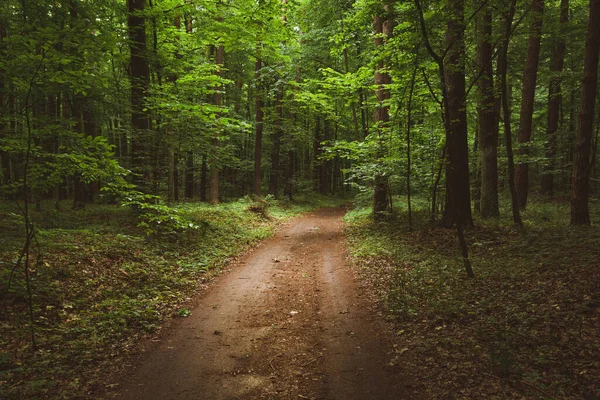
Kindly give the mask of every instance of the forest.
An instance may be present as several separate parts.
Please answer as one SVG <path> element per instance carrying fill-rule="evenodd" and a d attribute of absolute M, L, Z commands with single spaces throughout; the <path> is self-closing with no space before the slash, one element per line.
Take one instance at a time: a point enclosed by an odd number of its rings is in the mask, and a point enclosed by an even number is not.
<path fill-rule="evenodd" d="M 194 299 L 248 252 L 289 224 L 317 210 L 344 208 L 343 235 L 350 267 L 372 295 L 373 306 L 391 328 L 389 366 L 411 383 L 412 398 L 455 398 L 600 399 L 600 170 L 597 159 L 600 133 L 600 0 L 0 0 L 0 399 L 102 398 L 121 384 L 112 383 L 129 359 L 142 352 L 139 345 L 192 315 Z M 317 391 L 307 395 L 283 392 L 273 398 L 325 398 Z M 253 392 L 237 398 L 264 398 Z M 328 365 L 326 356 L 312 365 Z M 279 372 L 269 360 L 271 375 Z"/>

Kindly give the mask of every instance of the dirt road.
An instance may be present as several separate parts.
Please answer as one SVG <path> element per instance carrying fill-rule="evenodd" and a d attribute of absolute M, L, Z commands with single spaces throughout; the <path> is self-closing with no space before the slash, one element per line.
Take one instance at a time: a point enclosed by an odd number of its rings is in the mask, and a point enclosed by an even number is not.
<path fill-rule="evenodd" d="M 143 399 L 167 400 L 172 399 L 345 399 L 412 399 L 417 397 L 409 393 L 407 381 L 396 368 L 388 365 L 393 356 L 387 332 L 346 262 L 341 218 L 345 211 L 341 209 L 324 209 L 296 220 L 271 239 L 266 241 L 218 278 L 192 311 L 192 315 L 184 320 L 157 346 L 140 360 L 139 366 L 124 376 L 116 398 L 124 400 Z"/>

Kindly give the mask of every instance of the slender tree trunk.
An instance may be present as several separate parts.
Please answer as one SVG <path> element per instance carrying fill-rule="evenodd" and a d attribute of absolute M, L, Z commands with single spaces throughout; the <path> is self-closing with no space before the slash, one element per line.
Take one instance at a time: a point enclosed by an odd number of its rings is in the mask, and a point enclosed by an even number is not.
<path fill-rule="evenodd" d="M 438 203 L 437 199 L 438 189 L 439 188 L 443 170 L 445 165 L 447 162 L 447 147 L 444 142 L 444 146 L 442 150 L 442 153 L 439 159 L 439 165 L 437 169 L 437 173 L 435 175 L 435 179 L 432 186 L 431 216 L 430 220 L 433 224 L 437 218 L 438 210 Z"/>
<path fill-rule="evenodd" d="M 330 176 L 331 178 L 330 169 L 330 161 L 325 159 L 321 159 L 319 165 L 319 193 L 326 195 L 330 193 Z M 321 139 L 318 144 L 319 148 L 319 155 L 323 155 L 323 146 L 320 142 L 326 142 L 329 138 L 330 125 L 330 121 L 326 118 L 324 118 L 322 135 Z"/>
<path fill-rule="evenodd" d="M 173 147 L 169 145 L 168 154 L 168 161 L 167 159 L 168 166 L 167 170 L 168 192 L 168 202 L 172 202 L 175 201 L 175 167 L 174 169 L 175 161 L 175 151 Z"/>
<path fill-rule="evenodd" d="M 321 120 L 320 115 L 317 115 L 315 119 L 314 133 L 313 150 L 313 166 L 312 170 L 313 186 L 315 192 L 320 192 L 321 188 L 321 173 L 323 160 L 320 159 L 321 153 L 321 142 L 323 141 L 322 137 L 321 124 Z"/>
<path fill-rule="evenodd" d="M 365 101 L 365 97 L 363 92 L 362 89 L 359 89 L 359 103 L 361 118 L 361 125 L 363 138 L 367 137 L 369 134 L 369 127 L 368 123 L 367 118 L 368 113 L 367 113 Z"/>
<path fill-rule="evenodd" d="M 492 63 L 493 53 L 491 40 L 492 30 L 492 14 L 490 5 L 486 5 L 479 13 L 477 19 L 477 60 L 482 73 L 478 83 L 479 88 L 478 109 L 478 126 L 481 179 L 480 213 L 482 218 L 499 217 L 498 188 L 498 170 L 497 161 L 498 127 L 493 82 L 493 67 Z"/>
<path fill-rule="evenodd" d="M 178 151 L 175 151 L 174 156 L 174 174 L 174 201 L 177 201 L 176 202 L 180 200 L 180 183 L 179 162 L 180 156 Z"/>
<path fill-rule="evenodd" d="M 218 160 L 215 156 L 218 152 L 220 146 L 220 142 L 218 136 L 218 132 L 216 132 L 212 138 L 211 143 L 214 148 L 212 152 L 213 156 L 210 162 L 210 191 L 209 200 L 211 204 L 217 204 L 219 201 L 219 171 Z M 225 53 L 223 44 L 216 48 L 215 57 L 215 63 L 217 66 L 217 76 L 221 77 L 224 64 L 224 59 Z M 215 89 L 213 100 L 214 105 L 218 107 L 222 106 L 222 91 L 223 89 L 219 84 Z"/>
<path fill-rule="evenodd" d="M 590 0 L 589 7 L 590 7 L 589 20 L 584 55 L 584 69 L 582 83 L 581 107 L 579 113 L 579 118 L 573 170 L 571 202 L 571 225 L 590 225 L 589 204 L 589 192 L 590 160 L 597 91 L 598 79 L 598 69 L 600 46 L 600 0 Z"/>
<path fill-rule="evenodd" d="M 512 145 L 512 136 L 510 116 L 509 100 L 507 78 L 508 56 L 508 50 L 512 28 L 512 22 L 515 14 L 516 0 L 511 0 L 508 11 L 505 16 L 505 25 L 503 34 L 501 51 L 498 59 L 499 83 L 501 86 L 501 98 L 503 114 L 503 121 L 508 162 L 508 182 L 511 195 L 513 222 L 517 227 L 522 228 L 522 222 L 518 202 L 515 179 L 514 159 Z"/>
<path fill-rule="evenodd" d="M 293 200 L 293 184 L 294 164 L 295 154 L 293 150 L 289 150 L 288 152 L 286 165 L 285 168 L 285 179 L 284 194 L 289 200 Z"/>
<path fill-rule="evenodd" d="M 186 198 L 191 199 L 194 197 L 194 191 L 195 193 L 194 186 L 194 154 L 191 150 L 187 154 L 185 162 L 185 188 L 184 190 Z"/>
<path fill-rule="evenodd" d="M 562 105 L 562 75 L 566 50 L 565 37 L 564 37 L 568 23 L 569 15 L 569 0 L 561 0 L 560 9 L 560 31 L 552 52 L 550 60 L 550 78 L 548 100 L 547 125 L 547 135 L 546 156 L 548 164 L 542 175 L 541 182 L 541 192 L 545 195 L 552 195 L 554 188 L 554 170 L 556 165 L 557 139 L 557 133 L 559 125 L 560 110 Z"/>
<path fill-rule="evenodd" d="M 255 120 L 256 124 L 255 139 L 254 170 L 254 188 L 253 193 L 255 197 L 261 197 L 261 190 L 262 176 L 261 169 L 262 155 L 263 121 L 264 115 L 263 108 L 264 104 L 262 96 L 262 89 L 260 71 L 262 67 L 262 63 L 260 57 L 256 59 L 255 70 L 256 93 L 255 102 Z"/>
<path fill-rule="evenodd" d="M 207 200 L 206 195 L 207 190 L 208 170 L 207 159 L 206 155 L 203 155 L 202 159 L 201 170 L 200 191 L 200 199 L 203 203 Z"/>
<path fill-rule="evenodd" d="M 406 130 L 407 152 L 406 186 L 407 190 L 408 221 L 409 225 L 409 231 L 413 231 L 412 205 L 411 200 L 412 191 L 411 182 L 411 172 L 412 167 L 411 162 L 411 130 L 413 122 L 412 119 L 412 108 L 414 89 L 417 71 L 418 71 L 418 59 L 419 49 L 417 48 L 415 52 L 415 65 L 411 79 L 407 109 L 407 126 Z"/>
<path fill-rule="evenodd" d="M 282 130 L 283 114 L 283 82 L 277 89 L 275 101 L 275 119 L 274 124 L 273 145 L 271 155 L 271 167 L 269 185 L 269 195 L 277 196 L 279 186 L 280 164 L 280 157 L 281 139 L 283 134 Z"/>
<path fill-rule="evenodd" d="M 517 151 L 517 155 L 527 157 L 530 153 L 528 146 L 531 139 L 535 92 L 538 70 L 543 18 L 544 0 L 532 0 L 531 17 L 531 29 L 528 41 L 527 57 L 523 79 L 521 106 L 518 137 L 518 141 L 521 146 Z M 526 206 L 529 188 L 529 165 L 527 160 L 517 162 L 515 173 L 515 183 L 517 191 L 517 196 L 520 208 L 525 210 Z"/>
<path fill-rule="evenodd" d="M 142 177 L 135 180 L 139 188 L 147 190 L 151 183 L 151 166 L 147 143 L 151 142 L 149 137 L 150 125 L 150 119 L 145 104 L 145 99 L 147 95 L 150 82 L 150 70 L 149 66 L 145 25 L 145 18 L 140 14 L 145 10 L 146 0 L 128 0 L 128 29 L 130 44 L 131 114 L 132 135 L 131 144 L 132 169 Z"/>
<path fill-rule="evenodd" d="M 9 126 L 5 121 L 10 111 L 6 112 L 8 109 L 8 102 L 5 94 L 8 90 L 5 80 L 5 70 L 0 67 L 0 140 L 8 136 L 8 130 Z M 11 181 L 10 154 L 3 149 L 0 149 L 0 159 L 2 179 L 0 181 L 3 184 L 9 184 Z M 0 26 L 0 46 L 6 37 L 6 30 L 4 26 Z"/>

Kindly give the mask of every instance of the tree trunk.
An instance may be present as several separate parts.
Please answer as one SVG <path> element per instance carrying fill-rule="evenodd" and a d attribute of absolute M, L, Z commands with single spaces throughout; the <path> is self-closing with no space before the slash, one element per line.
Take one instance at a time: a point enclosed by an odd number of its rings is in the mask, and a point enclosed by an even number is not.
<path fill-rule="evenodd" d="M 177 201 L 176 202 L 180 200 L 180 185 L 179 162 L 179 152 L 175 150 L 174 157 L 173 169 L 174 181 L 174 189 L 173 187 L 174 195 L 174 201 Z"/>
<path fill-rule="evenodd" d="M 365 97 L 362 89 L 359 89 L 359 103 L 361 118 L 361 126 L 363 138 L 366 138 L 369 134 L 369 127 L 368 123 L 367 118 L 368 113 L 367 113 L 365 101 Z"/>
<path fill-rule="evenodd" d="M 218 160 L 216 156 L 220 146 L 220 142 L 218 136 L 218 129 L 213 136 L 211 143 L 214 148 L 211 153 L 213 156 L 210 162 L 210 181 L 209 202 L 216 205 L 219 201 L 219 169 Z M 221 77 L 224 64 L 224 59 L 225 53 L 223 44 L 216 48 L 215 57 L 215 63 L 217 66 L 217 76 Z M 222 92 L 223 88 L 219 85 L 215 88 L 215 92 L 213 98 L 213 104 L 219 108 L 222 104 Z"/>
<path fill-rule="evenodd" d="M 523 78 L 520 118 L 519 124 L 518 141 L 521 146 L 517 151 L 517 155 L 527 157 L 530 153 L 528 146 L 531 139 L 534 102 L 538 68 L 540 50 L 544 4 L 544 0 L 532 0 L 531 15 L 531 29 L 528 41 L 527 56 Z M 529 186 L 529 166 L 527 160 L 523 161 L 521 160 L 516 164 L 515 181 L 519 206 L 522 210 L 526 208 Z"/>
<path fill-rule="evenodd" d="M 600 0 L 590 0 L 590 10 L 584 57 L 584 67 L 582 83 L 582 94 L 574 159 L 571 201 L 571 225 L 590 225 L 590 219 L 588 202 L 589 192 L 590 159 L 592 143 L 593 125 L 594 121 L 598 79 L 598 67 L 600 47 Z"/>
<path fill-rule="evenodd" d="M 448 151 L 448 161 L 446 167 L 447 190 L 446 201 L 442 225 L 449 227 L 454 225 L 469 226 L 473 225 L 471 209 L 469 178 L 466 103 L 465 74 L 464 61 L 465 52 L 464 37 L 464 0 L 449 0 L 447 5 L 451 14 L 447 24 L 446 41 L 448 52 L 444 70 L 444 77 L 446 90 L 445 113 L 446 127 L 446 139 Z"/>
<path fill-rule="evenodd" d="M 478 103 L 478 128 L 481 175 L 480 212 L 482 218 L 499 217 L 498 188 L 498 172 L 497 157 L 498 129 L 493 80 L 493 52 L 491 40 L 492 30 L 492 14 L 490 5 L 486 5 L 479 13 L 477 19 L 477 60 L 482 73 L 478 83 L 479 92 Z"/>
<path fill-rule="evenodd" d="M 312 168 L 313 185 L 315 192 L 320 192 L 321 184 L 321 167 L 323 162 L 320 158 L 321 154 L 321 144 L 322 140 L 321 123 L 321 119 L 319 115 L 317 115 L 315 120 L 313 148 L 313 170 Z"/>
<path fill-rule="evenodd" d="M 325 159 L 321 159 L 319 165 L 319 193 L 325 195 L 330 194 L 330 176 L 331 178 L 330 169 L 330 161 Z M 322 136 L 319 142 L 319 154 L 322 155 L 323 153 L 323 146 L 320 142 L 326 142 L 329 138 L 330 125 L 330 121 L 326 118 L 324 118 Z"/>
<path fill-rule="evenodd" d="M 407 194 L 408 221 L 409 225 L 409 231 L 413 232 L 412 204 L 411 197 L 412 193 L 411 180 L 411 172 L 412 167 L 411 160 L 411 129 L 413 124 L 412 117 L 412 107 L 414 90 L 419 61 L 419 48 L 417 47 L 415 54 L 415 64 L 410 83 L 410 87 L 407 108 L 407 126 L 406 130 L 407 152 L 406 184 Z"/>
<path fill-rule="evenodd" d="M 294 161 L 295 155 L 293 150 L 289 150 L 288 153 L 287 160 L 285 168 L 285 179 L 284 194 L 290 201 L 293 200 L 293 183 L 294 165 Z"/>
<path fill-rule="evenodd" d="M 280 151 L 282 134 L 283 110 L 283 84 L 282 82 L 279 88 L 278 86 L 275 101 L 275 108 L 276 112 L 274 124 L 274 129 L 273 144 L 271 156 L 271 167 L 269 185 L 269 195 L 277 196 L 279 184 L 280 164 Z"/>
<path fill-rule="evenodd" d="M 207 200 L 206 196 L 207 188 L 207 178 L 208 170 L 207 159 L 206 155 L 203 155 L 202 159 L 201 170 L 200 191 L 200 199 L 203 203 Z"/>
<path fill-rule="evenodd" d="M 263 119 L 264 115 L 263 108 L 264 104 L 262 96 L 262 89 L 260 71 L 262 67 L 262 63 L 260 58 L 257 58 L 255 66 L 255 82 L 256 86 L 255 107 L 256 122 L 255 143 L 254 178 L 254 188 L 253 193 L 255 197 L 261 197 L 261 185 L 262 177 L 261 172 L 262 150 L 263 128 Z"/>
<path fill-rule="evenodd" d="M 170 145 L 168 149 L 167 183 L 168 193 L 168 202 L 172 202 L 175 201 L 175 152 L 174 148 Z"/>
<path fill-rule="evenodd" d="M 194 197 L 194 153 L 190 150 L 187 154 L 185 164 L 185 188 L 184 190 L 186 198 L 191 199 Z"/>
<path fill-rule="evenodd" d="M 130 44 L 131 113 L 132 134 L 131 141 L 131 159 L 133 172 L 142 175 L 136 179 L 137 186 L 143 190 L 148 190 L 151 184 L 151 166 L 147 143 L 152 143 L 149 137 L 150 121 L 148 113 L 145 109 L 145 99 L 147 95 L 150 82 L 150 72 L 147 51 L 145 20 L 141 13 L 145 10 L 146 0 L 128 0 L 128 29 Z"/>
<path fill-rule="evenodd" d="M 5 81 L 5 71 L 0 66 L 0 143 L 3 138 L 8 136 L 7 132 L 8 130 L 8 124 L 5 122 L 8 112 L 4 113 L 8 108 L 5 103 L 7 100 L 5 95 L 8 91 Z M 0 149 L 0 153 L 1 177 L 0 183 L 6 185 L 10 183 L 11 179 L 10 156 L 8 152 L 3 149 Z M 6 30 L 4 26 L 0 26 L 0 45 L 6 36 Z"/>
<path fill-rule="evenodd" d="M 501 99 L 503 114 L 503 121 L 508 162 L 508 182 L 511 195 L 513 222 L 517 227 L 522 228 L 522 222 L 519 209 L 515 180 L 514 159 L 512 145 L 512 135 L 510 118 L 509 99 L 507 83 L 508 50 L 512 28 L 512 22 L 515 14 L 516 0 L 511 0 L 507 14 L 505 17 L 505 24 L 500 52 L 498 60 L 499 83 L 501 87 Z"/>
<path fill-rule="evenodd" d="M 554 170 L 556 165 L 557 139 L 557 133 L 559 125 L 560 110 L 562 103 L 562 75 L 566 50 L 565 37 L 569 16 L 569 0 L 561 0 L 560 9 L 560 23 L 559 34 L 551 55 L 550 62 L 550 78 L 548 100 L 547 125 L 547 135 L 546 156 L 548 165 L 544 170 L 541 179 L 541 193 L 549 196 L 553 194 L 554 186 Z"/>
<path fill-rule="evenodd" d="M 384 136 L 389 128 L 389 106 L 387 102 L 390 98 L 390 93 L 389 86 L 391 83 L 391 76 L 385 70 L 384 56 L 380 53 L 377 64 L 374 78 L 376 89 L 377 104 L 374 116 L 374 120 L 377 137 L 377 148 L 376 161 L 380 163 L 385 154 L 385 143 Z M 382 53 L 385 45 L 392 36 L 393 32 L 393 9 L 391 4 L 386 3 L 380 11 L 374 15 L 374 31 L 375 35 L 374 42 L 376 48 Z M 384 219 L 389 204 L 388 193 L 388 178 L 386 174 L 376 171 L 374 179 L 373 214 L 375 220 L 378 221 Z"/>

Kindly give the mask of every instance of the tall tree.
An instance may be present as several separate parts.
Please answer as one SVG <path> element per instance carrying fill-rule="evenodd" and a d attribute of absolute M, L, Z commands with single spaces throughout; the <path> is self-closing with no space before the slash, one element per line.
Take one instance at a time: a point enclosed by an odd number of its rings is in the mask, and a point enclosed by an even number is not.
<path fill-rule="evenodd" d="M 211 140 L 211 144 L 214 148 L 212 154 L 210 162 L 209 183 L 209 202 L 216 205 L 219 201 L 219 161 L 216 152 L 220 146 L 219 133 L 219 129 L 216 129 Z M 217 76 L 221 78 L 223 69 L 225 53 L 224 44 L 219 44 L 215 50 L 215 63 L 217 66 Z M 222 88 L 219 83 L 215 88 L 213 96 L 213 102 L 215 106 L 220 107 L 222 106 L 222 98 L 223 100 Z M 217 121 L 217 127 L 219 124 Z"/>
<path fill-rule="evenodd" d="M 557 150 L 557 133 L 559 126 L 559 119 L 563 96 L 562 95 L 562 79 L 566 49 L 565 35 L 569 17 L 569 0 L 561 0 L 560 7 L 560 27 L 552 52 L 550 59 L 550 81 L 548 91 L 547 130 L 547 140 L 546 151 L 547 165 L 541 178 L 541 193 L 548 195 L 552 195 L 554 187 L 554 171 L 556 163 L 555 159 Z"/>
<path fill-rule="evenodd" d="M 498 177 L 497 154 L 498 133 L 497 112 L 495 105 L 495 100 L 493 76 L 492 20 L 491 6 L 487 3 L 479 12 L 477 18 L 477 60 L 481 75 L 478 81 L 479 94 L 478 101 L 477 119 L 478 127 L 481 174 L 481 186 L 480 213 L 483 218 L 499 216 L 498 191 Z"/>
<path fill-rule="evenodd" d="M 9 126 L 7 122 L 8 112 L 8 99 L 5 75 L 6 73 L 4 69 L 0 65 L 0 140 L 8 135 L 7 131 Z M 1 177 L 0 184 L 6 184 L 10 182 L 10 157 L 8 151 L 0 148 L 0 162 L 1 169 L 0 171 Z M 5 21 L 0 21 L 0 56 L 2 52 L 3 43 L 6 36 L 6 28 L 3 23 Z"/>
<path fill-rule="evenodd" d="M 145 103 L 150 83 L 150 70 L 148 58 L 147 43 L 144 13 L 146 6 L 146 0 L 128 0 L 128 28 L 130 44 L 130 69 L 131 91 L 131 120 L 132 128 L 131 147 L 132 165 L 134 172 L 142 175 L 143 181 L 138 179 L 138 186 L 147 186 L 151 179 L 151 169 L 149 161 L 149 152 L 148 145 L 150 126 L 149 114 Z"/>
<path fill-rule="evenodd" d="M 532 135 L 532 129 L 534 105 L 541 41 L 543 16 L 544 4 L 544 0 L 532 0 L 531 11 L 531 22 L 530 35 L 528 39 L 527 55 L 523 77 L 522 93 L 518 137 L 518 142 L 521 146 L 517 151 L 518 155 L 527 157 L 530 153 L 528 146 Z M 529 165 L 527 160 L 519 160 L 516 166 L 515 178 L 519 207 L 525 209 L 527 201 L 529 186 Z"/>
<path fill-rule="evenodd" d="M 598 81 L 598 67 L 600 51 L 600 0 L 590 0 L 589 7 L 589 19 L 585 46 L 581 104 L 579 116 L 572 182 L 571 205 L 571 225 L 585 225 L 590 224 L 589 205 L 589 191 L 590 161 L 594 120 Z"/>
<path fill-rule="evenodd" d="M 391 3 L 387 2 L 374 14 L 374 43 L 379 52 L 377 66 L 376 64 L 375 79 L 377 103 L 374 115 L 375 131 L 377 144 L 376 157 L 379 159 L 383 158 L 385 150 L 385 142 L 384 135 L 389 128 L 389 107 L 391 76 L 387 71 L 383 55 L 383 48 L 388 40 L 391 39 L 393 31 L 393 7 Z M 374 220 L 382 220 L 388 207 L 388 177 L 384 172 L 376 171 L 374 179 L 374 189 L 373 208 Z"/>
<path fill-rule="evenodd" d="M 507 9 L 503 11 L 504 17 L 504 25 L 501 42 L 501 46 L 498 58 L 498 63 L 499 85 L 501 89 L 501 101 L 505 139 L 508 163 L 508 181 L 511 199 L 513 222 L 518 228 L 522 228 L 522 222 L 519 209 L 515 179 L 514 157 L 512 144 L 511 113 L 509 103 L 509 98 L 507 77 L 508 65 L 508 52 L 512 30 L 512 26 L 515 13 L 516 5 L 517 0 L 511 0 Z"/>
<path fill-rule="evenodd" d="M 282 122 L 283 124 L 283 84 L 281 81 L 276 89 L 275 106 L 275 114 L 273 138 L 273 144 L 271 154 L 271 167 L 269 185 L 269 195 L 277 196 L 279 184 L 280 166 L 280 157 L 281 139 L 283 135 Z"/>
<path fill-rule="evenodd" d="M 255 81 L 256 89 L 255 100 L 255 137 L 254 160 L 254 183 L 253 194 L 257 197 L 261 197 L 262 191 L 261 187 L 262 185 L 262 176 L 261 167 L 262 159 L 263 125 L 264 111 L 263 109 L 264 105 L 261 81 L 261 75 L 262 61 L 260 57 L 260 44 L 258 47 L 258 56 L 255 65 Z"/>
<path fill-rule="evenodd" d="M 443 72 L 446 90 L 445 97 L 445 109 L 446 139 L 448 150 L 448 158 L 446 170 L 447 192 L 444 214 L 442 224 L 448 226 L 456 225 L 460 227 L 472 225 L 472 220 L 469 181 L 468 147 L 467 128 L 465 74 L 464 9 L 464 0 L 449 0 L 446 5 L 449 13 L 445 40 L 447 49 L 447 58 Z"/>

